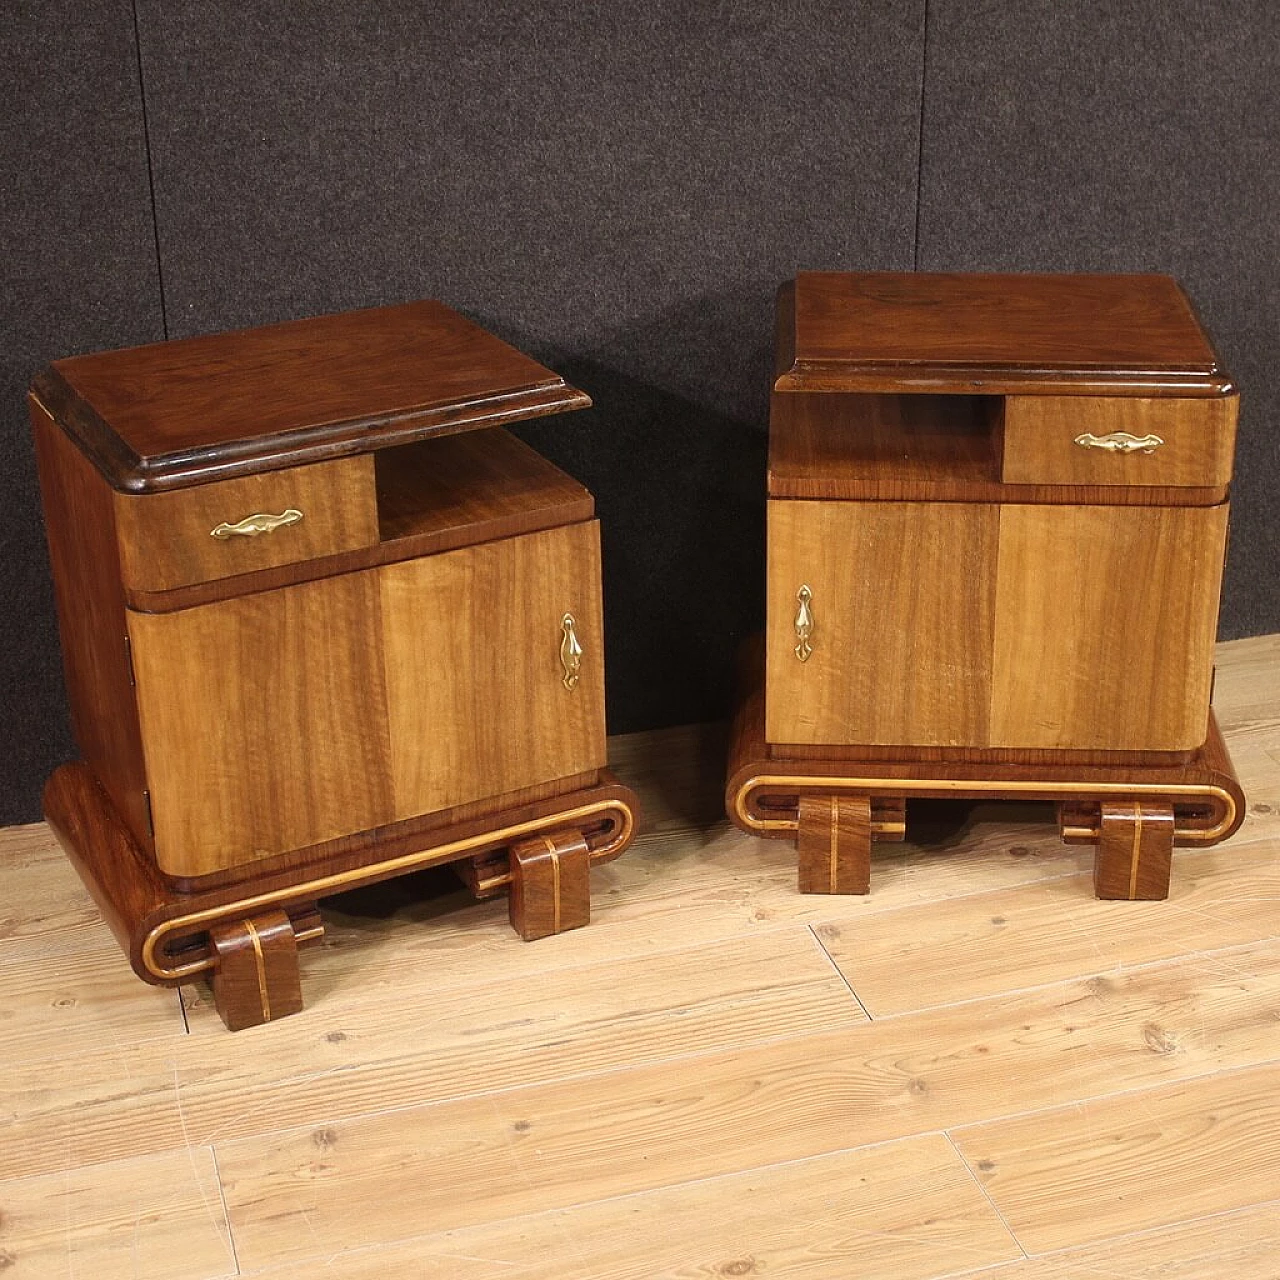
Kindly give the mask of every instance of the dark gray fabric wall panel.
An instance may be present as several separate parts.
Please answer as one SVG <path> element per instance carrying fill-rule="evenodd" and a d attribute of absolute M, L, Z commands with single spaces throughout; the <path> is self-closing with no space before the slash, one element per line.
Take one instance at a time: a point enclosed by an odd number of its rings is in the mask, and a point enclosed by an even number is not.
<path fill-rule="evenodd" d="M 1243 394 L 1233 502 L 1233 534 L 1223 602 L 1222 635 L 1229 637 L 1280 630 L 1279 434 L 1280 298 L 1280 8 L 1270 0 L 1122 4 L 1109 0 L 929 0 L 918 261 L 921 270 L 1157 270 L 1178 276 L 1190 292 Z"/>
<path fill-rule="evenodd" d="M 689 4 L 668 1 L 622 6 L 524 4 L 139 2 L 162 266 L 173 336 L 423 296 L 439 296 L 556 368 L 596 397 L 596 409 L 527 427 L 523 433 L 595 491 L 603 524 L 611 731 L 725 715 L 738 638 L 762 621 L 764 422 L 774 286 L 800 267 L 910 268 L 913 254 L 923 3 Z"/>
<path fill-rule="evenodd" d="M 6 484 L 0 506 L 0 600 L 4 601 L 0 683 L 4 749 L 0 771 L 0 824 L 38 819 L 40 789 L 53 766 L 73 755 L 25 399 L 30 376 L 50 359 L 80 351 L 157 340 L 162 332 L 132 10 L 128 2 L 87 5 L 66 0 L 33 0 L 0 8 L 0 44 L 5 56 L 4 104 L 0 116 L 0 147 L 6 159 L 5 181 L 0 186 L 0 216 L 5 248 L 0 264 L 5 310 L 5 341 L 0 351 L 0 465 Z"/>

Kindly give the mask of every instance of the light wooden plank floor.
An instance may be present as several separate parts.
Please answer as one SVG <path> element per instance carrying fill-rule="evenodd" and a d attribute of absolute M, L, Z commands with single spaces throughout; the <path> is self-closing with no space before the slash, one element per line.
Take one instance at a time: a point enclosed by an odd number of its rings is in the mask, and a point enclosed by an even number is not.
<path fill-rule="evenodd" d="M 416 1277 L 605 1280 L 659 1277 L 982 1277 L 991 1280 L 1270 1278 L 1280 1274 L 1280 636 L 1221 645 L 1216 707 L 1250 802 L 1244 829 L 1224 847 L 1178 851 L 1167 904 L 1096 903 L 1090 893 L 1091 850 L 1060 846 L 1046 811 L 1030 806 L 958 809 L 923 842 L 878 848 L 869 899 L 801 898 L 790 846 L 741 837 L 720 816 L 723 733 L 694 727 L 613 740 L 615 769 L 643 792 L 645 832 L 629 855 L 594 874 L 591 927 L 526 946 L 508 930 L 502 901 L 475 905 L 431 875 L 330 902 L 325 944 L 303 954 L 306 1012 L 235 1036 L 224 1032 L 204 989 L 164 992 L 137 982 L 43 826 L 0 831 L 0 1275 L 8 1277 Z"/>

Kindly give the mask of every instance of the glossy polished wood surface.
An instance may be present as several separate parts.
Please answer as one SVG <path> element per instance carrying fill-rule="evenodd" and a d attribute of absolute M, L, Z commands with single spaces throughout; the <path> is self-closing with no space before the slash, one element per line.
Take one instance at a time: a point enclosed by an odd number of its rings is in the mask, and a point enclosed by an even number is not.
<path fill-rule="evenodd" d="M 505 430 L 497 428 L 425 440 L 380 451 L 372 458 L 377 524 L 371 543 L 357 548 L 161 591 L 125 589 L 130 607 L 146 612 L 166 612 L 419 557 L 593 518 L 595 501 L 585 488 Z M 363 471 L 370 459 L 349 459 L 359 467 L 352 474 L 362 495 L 370 479 Z M 161 495 L 118 496 L 116 504 L 152 502 Z M 260 477 L 268 483 L 289 472 Z M 178 496 L 201 493 L 201 489 L 182 491 Z M 300 525 L 280 532 L 290 534 Z"/>
<path fill-rule="evenodd" d="M 768 511 L 767 622 L 767 739 L 777 743 L 869 743 L 955 746 L 988 744 L 992 689 L 991 658 L 995 603 L 994 575 L 1000 526 L 999 507 L 971 504 L 811 502 L 770 501 Z M 797 596 L 802 585 L 811 589 L 812 653 L 803 663 L 795 656 Z"/>
<path fill-rule="evenodd" d="M 774 383 L 777 390 L 1046 392 L 1052 394 L 1138 394 L 1219 395 L 1231 389 L 1185 295 L 1172 278 L 1153 275 L 1051 275 L 805 272 L 796 277 L 793 296 L 779 311 L 794 307 L 793 333 L 784 345 L 795 361 Z"/>
<path fill-rule="evenodd" d="M 113 494 L 124 583 L 131 597 L 229 578 L 283 565 L 301 563 L 376 544 L 379 536 L 372 457 L 365 455 L 155 494 Z M 281 516 L 290 511 L 300 513 L 302 519 L 267 532 L 213 537 L 213 530 L 258 515 Z"/>
<path fill-rule="evenodd" d="M 378 571 L 393 786 L 398 817 L 441 809 L 604 765 L 604 662 L 598 524 L 587 522 L 393 565 Z M 576 687 L 565 688 L 561 654 L 564 615 L 571 615 L 583 656 Z"/>
<path fill-rule="evenodd" d="M 1068 397 L 795 392 L 773 394 L 771 411 L 768 492 L 774 498 L 855 500 L 1126 505 L 1212 505 L 1226 499 L 1229 474 L 1222 471 L 1222 457 L 1230 458 L 1236 398 L 1199 400 Z M 1041 399 L 1058 406 L 1080 405 L 1083 418 L 1095 403 L 1123 406 L 1170 406 L 1171 418 L 1221 425 L 1223 433 L 1176 429 L 1169 435 L 1176 463 L 1156 461 L 1157 482 L 1141 471 L 1151 457 L 1101 457 L 1073 444 L 1074 436 L 1090 428 L 1084 423 L 1067 435 L 1062 414 L 1045 423 L 1034 407 Z M 1103 420 L 1094 416 L 1094 429 L 1101 429 Z"/>
<path fill-rule="evenodd" d="M 95 470 L 38 403 L 30 403 L 68 698 L 77 746 L 111 796 L 134 838 L 147 847 L 151 842 L 146 773 L 134 691 L 112 495 Z"/>
<path fill-rule="evenodd" d="M 378 581 L 372 570 L 162 615 L 129 615 L 159 866 L 170 875 L 197 877 L 388 822 L 397 816 L 391 777 Z"/>
<path fill-rule="evenodd" d="M 57 361 L 36 383 L 36 391 L 116 488 L 133 492 L 164 489 L 367 451 L 385 445 L 586 406 L 590 399 L 547 369 L 437 301 L 420 301 Z"/>
<path fill-rule="evenodd" d="M 997 578 L 990 745 L 1040 748 L 1171 751 L 1193 749 L 1205 740 L 1212 677 L 1212 663 L 1227 524 L 1227 508 L 1000 507 L 999 564 L 987 568 Z"/>
<path fill-rule="evenodd" d="M 1002 478 L 1006 483 L 1042 485 L 1157 486 L 1227 487 L 1231 478 L 1238 407 L 1238 395 L 1207 399 L 1053 396 L 1010 396 L 1005 399 Z M 1082 434 L 1105 440 L 1118 432 L 1155 444 L 1149 451 L 1119 452 L 1079 444 Z"/>

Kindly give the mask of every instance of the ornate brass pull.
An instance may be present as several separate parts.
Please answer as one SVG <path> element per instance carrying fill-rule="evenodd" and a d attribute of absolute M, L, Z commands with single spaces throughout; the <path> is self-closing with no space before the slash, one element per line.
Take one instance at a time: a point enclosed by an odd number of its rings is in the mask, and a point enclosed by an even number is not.
<path fill-rule="evenodd" d="M 270 533 L 282 527 L 296 524 L 304 518 L 301 511 L 293 508 L 289 508 L 277 515 L 262 513 L 252 514 L 235 523 L 220 523 L 209 532 L 214 539 L 225 540 L 235 536 L 255 537 L 262 534 Z"/>
<path fill-rule="evenodd" d="M 573 691 L 579 683 L 582 661 L 583 651 L 576 634 L 576 621 L 571 613 L 566 612 L 563 616 L 561 624 L 563 633 L 560 649 L 560 658 L 563 670 L 562 683 L 567 690 Z"/>
<path fill-rule="evenodd" d="M 794 624 L 798 642 L 794 648 L 794 652 L 799 661 L 806 662 L 813 652 L 810 640 L 814 630 L 814 622 L 811 609 L 812 593 L 808 585 L 802 585 L 797 592 L 798 610 Z"/>
<path fill-rule="evenodd" d="M 1137 437 L 1125 431 L 1110 433 L 1101 437 L 1088 433 L 1081 434 L 1073 440 L 1076 445 L 1089 449 L 1097 449 L 1114 453 L 1126 454 L 1138 452 L 1149 454 L 1166 442 L 1160 437 L 1153 434 Z"/>

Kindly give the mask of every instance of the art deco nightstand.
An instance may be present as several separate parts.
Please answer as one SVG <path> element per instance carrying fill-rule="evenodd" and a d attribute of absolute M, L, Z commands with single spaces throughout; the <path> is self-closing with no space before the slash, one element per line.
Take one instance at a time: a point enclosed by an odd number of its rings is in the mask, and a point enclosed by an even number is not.
<path fill-rule="evenodd" d="M 739 713 L 727 795 L 729 814 L 745 831 L 797 840 L 803 891 L 866 893 L 871 840 L 902 838 L 909 798 L 1031 798 L 1056 802 L 1064 839 L 1096 844 L 1095 890 L 1103 898 L 1165 898 L 1173 845 L 1209 845 L 1230 836 L 1242 819 L 1244 801 L 1210 709 L 1215 631 L 1225 544 L 1237 398 L 1179 287 L 1168 277 L 807 273 L 779 293 L 768 485 L 767 627 L 762 652 L 747 662 L 749 688 Z"/>
<path fill-rule="evenodd" d="M 509 887 L 512 925 L 528 939 L 587 923 L 589 866 L 621 854 L 635 832 L 635 796 L 606 772 L 598 525 L 590 494 L 500 425 L 590 404 L 585 394 L 438 302 L 422 302 L 58 361 L 34 381 L 31 404 L 70 698 L 82 761 L 57 770 L 45 790 L 45 813 L 142 979 L 169 985 L 210 974 L 218 1007 L 233 1030 L 301 1008 L 297 945 L 323 932 L 316 902 L 334 892 L 451 861 L 480 896 Z"/>

